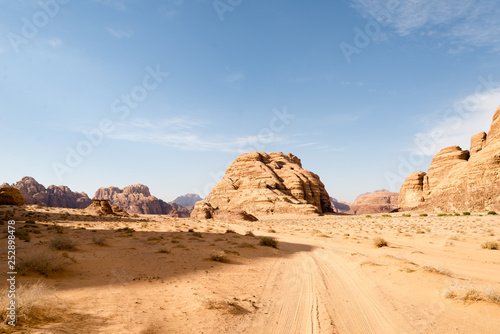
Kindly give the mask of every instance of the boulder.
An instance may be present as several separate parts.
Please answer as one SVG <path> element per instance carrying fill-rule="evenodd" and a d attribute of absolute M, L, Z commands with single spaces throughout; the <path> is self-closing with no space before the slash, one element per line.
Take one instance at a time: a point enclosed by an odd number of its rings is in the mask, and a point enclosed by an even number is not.
<path fill-rule="evenodd" d="M 25 203 L 25 201 L 19 190 L 13 187 L 4 187 L 4 186 L 0 188 L 0 205 L 17 205 L 17 206 L 26 204 Z"/>

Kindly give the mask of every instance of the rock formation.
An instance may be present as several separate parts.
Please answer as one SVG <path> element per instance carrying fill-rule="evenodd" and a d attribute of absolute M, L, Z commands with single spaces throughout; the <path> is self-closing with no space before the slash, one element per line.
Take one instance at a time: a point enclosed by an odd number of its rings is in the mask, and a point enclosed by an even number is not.
<path fill-rule="evenodd" d="M 203 199 L 199 196 L 200 195 L 189 193 L 188 194 L 181 196 L 178 197 L 172 202 L 170 204 L 174 203 L 179 205 L 191 211 L 193 210 L 195 203 Z"/>
<path fill-rule="evenodd" d="M 20 192 L 17 188 L 5 186 L 6 187 L 2 186 L 0 189 L 0 205 L 24 205 L 25 201 Z"/>
<path fill-rule="evenodd" d="M 355 214 L 365 214 L 388 213 L 398 209 L 398 201 L 399 193 L 391 192 L 387 190 L 383 189 L 384 190 L 379 190 L 372 193 L 366 193 L 361 195 L 356 198 L 354 203 L 350 204 L 350 210 L 346 213 Z"/>
<path fill-rule="evenodd" d="M 163 214 L 178 218 L 189 217 L 189 211 L 176 204 L 169 204 L 151 195 L 148 187 L 141 184 L 137 184 L 128 186 L 122 189 L 115 187 L 99 188 L 96 192 L 94 197 L 97 199 L 107 199 L 111 205 L 115 205 L 118 206 L 130 214 Z"/>
<path fill-rule="evenodd" d="M 197 202 L 191 216 L 195 218 L 211 218 L 215 217 L 248 219 L 252 220 L 254 216 L 285 213 L 302 214 L 321 214 L 333 212 L 328 193 L 317 175 L 302 168 L 301 160 L 292 154 L 286 155 L 280 152 L 276 152 L 267 154 L 262 152 L 251 152 L 239 156 L 228 168 L 222 180 L 216 184 L 206 200 Z"/>
<path fill-rule="evenodd" d="M 491 127 L 487 135 L 483 132 L 473 136 L 471 140 L 471 152 L 463 150 L 457 146 L 448 147 L 440 151 L 432 160 L 431 165 L 427 173 L 421 172 L 416 172 L 407 177 L 401 188 L 399 200 L 399 205 L 402 210 L 407 210 L 416 208 L 440 211 L 466 211 L 499 210 L 500 206 L 500 107 L 494 115 Z"/>
<path fill-rule="evenodd" d="M 97 199 L 93 199 L 91 205 L 85 209 L 88 213 L 95 215 L 103 216 L 106 215 L 111 215 L 115 214 L 108 200 Z"/>
<path fill-rule="evenodd" d="M 90 205 L 92 202 L 88 196 L 84 193 L 73 192 L 71 189 L 65 186 L 56 186 L 52 185 L 47 188 L 40 184 L 32 177 L 24 177 L 19 181 L 11 186 L 19 190 L 24 199 L 27 204 L 34 204 L 52 207 L 58 207 L 78 209 L 83 209 Z"/>
<path fill-rule="evenodd" d="M 350 204 L 346 202 L 342 201 L 338 201 L 338 200 L 332 197 L 330 197 L 330 201 L 332 205 L 334 212 L 339 213 L 347 213 L 350 209 Z"/>

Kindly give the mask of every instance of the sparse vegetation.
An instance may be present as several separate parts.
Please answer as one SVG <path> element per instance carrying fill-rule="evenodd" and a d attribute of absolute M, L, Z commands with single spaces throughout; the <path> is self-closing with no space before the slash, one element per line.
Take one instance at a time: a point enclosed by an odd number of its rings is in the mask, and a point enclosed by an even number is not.
<path fill-rule="evenodd" d="M 117 232 L 121 232 L 127 234 L 133 234 L 135 231 L 135 229 L 127 227 L 123 227 L 125 228 L 120 228 L 115 231 Z"/>
<path fill-rule="evenodd" d="M 488 211 L 488 213 L 486 214 L 491 215 L 496 215 L 498 214 L 494 211 Z"/>
<path fill-rule="evenodd" d="M 57 307 L 56 300 L 53 296 L 52 291 L 43 283 L 39 281 L 30 285 L 22 284 L 18 286 L 16 300 L 17 326 L 30 325 L 50 321 L 58 320 L 60 311 Z M 1 310 L 0 319 L 3 323 L 11 319 L 7 318 L 8 312 L 7 308 L 10 301 L 7 290 L 1 292 L 0 303 Z"/>
<path fill-rule="evenodd" d="M 30 242 L 31 238 L 31 237 L 29 234 L 28 230 L 22 229 L 18 229 L 16 230 L 15 231 L 15 235 L 17 239 L 27 242 Z"/>
<path fill-rule="evenodd" d="M 367 218 L 371 218 L 373 216 L 369 215 L 364 216 Z"/>
<path fill-rule="evenodd" d="M 440 217 L 444 216 L 448 216 L 448 214 L 446 213 L 440 213 L 436 216 Z"/>
<path fill-rule="evenodd" d="M 231 229 L 227 229 L 225 233 L 227 234 L 232 233 L 237 233 L 235 231 Z"/>
<path fill-rule="evenodd" d="M 246 232 L 245 235 L 245 236 L 254 237 L 255 237 L 254 233 L 250 230 Z"/>
<path fill-rule="evenodd" d="M 418 216 L 422 217 L 426 217 L 429 215 L 427 213 L 423 213 Z"/>
<path fill-rule="evenodd" d="M 389 214 L 382 214 L 382 217 L 393 217 Z"/>
<path fill-rule="evenodd" d="M 457 284 L 452 284 L 444 293 L 445 298 L 459 300 L 465 303 L 468 302 L 477 302 L 481 301 L 494 303 L 496 304 L 500 304 L 500 293 L 492 287 L 478 288 L 471 285 L 465 286 Z"/>
<path fill-rule="evenodd" d="M 107 243 L 105 238 L 103 237 L 93 237 L 93 243 L 99 246 L 107 246 Z"/>
<path fill-rule="evenodd" d="M 469 216 L 472 214 L 469 212 L 463 212 L 463 215 L 465 216 Z"/>
<path fill-rule="evenodd" d="M 19 259 L 16 265 L 16 270 L 20 275 L 24 275 L 30 272 L 35 272 L 43 276 L 47 277 L 49 273 L 57 272 L 63 270 L 68 263 L 58 254 L 45 249 L 43 250 L 34 250 L 23 255 Z"/>
<path fill-rule="evenodd" d="M 276 238 L 270 237 L 261 237 L 260 240 L 259 245 L 264 246 L 276 248 L 278 248 L 278 242 Z"/>
<path fill-rule="evenodd" d="M 384 239 L 380 237 L 378 237 L 373 240 L 374 245 L 379 248 L 383 247 L 387 247 L 388 245 L 387 241 Z"/>
<path fill-rule="evenodd" d="M 213 251 L 210 256 L 210 260 L 224 263 L 228 263 L 230 262 L 228 258 L 227 259 L 226 251 L 225 253 L 222 249 L 221 251 Z"/>
<path fill-rule="evenodd" d="M 403 217 L 411 217 L 411 214 L 402 214 Z"/>
<path fill-rule="evenodd" d="M 484 242 L 481 246 L 483 249 L 496 250 L 500 249 L 499 248 L 499 246 L 497 242 L 491 241 L 487 241 L 489 242 Z"/>
<path fill-rule="evenodd" d="M 55 238 L 50 240 L 50 246 L 52 249 L 59 250 L 63 250 L 72 251 L 76 250 L 76 247 L 74 241 L 68 238 L 62 237 L 57 237 Z"/>

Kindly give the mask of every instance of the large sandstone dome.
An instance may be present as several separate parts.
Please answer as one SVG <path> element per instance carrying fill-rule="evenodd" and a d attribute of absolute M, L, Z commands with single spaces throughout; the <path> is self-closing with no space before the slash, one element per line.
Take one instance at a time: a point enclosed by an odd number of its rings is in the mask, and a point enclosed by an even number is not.
<path fill-rule="evenodd" d="M 297 214 L 321 214 L 333 212 L 328 193 L 318 175 L 303 169 L 300 159 L 290 153 L 286 155 L 280 152 L 269 153 L 259 152 L 251 152 L 240 155 L 228 168 L 222 180 L 214 186 L 212 191 L 205 200 L 197 202 L 190 217 L 198 218 L 229 217 L 247 219 L 251 219 L 251 216 L 288 213 Z"/>
<path fill-rule="evenodd" d="M 401 209 L 425 208 L 437 210 L 457 211 L 462 210 L 467 211 L 500 210 L 500 107 L 494 115 L 492 125 L 488 133 L 480 133 L 471 137 L 471 147 L 470 152 L 457 146 L 446 147 L 433 158 L 428 172 L 415 172 L 408 176 L 401 188 L 399 199 L 399 204 Z"/>

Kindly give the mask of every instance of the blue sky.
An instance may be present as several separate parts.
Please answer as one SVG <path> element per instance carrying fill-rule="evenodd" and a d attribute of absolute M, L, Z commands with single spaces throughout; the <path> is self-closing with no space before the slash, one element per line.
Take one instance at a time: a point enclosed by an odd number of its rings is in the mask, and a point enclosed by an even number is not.
<path fill-rule="evenodd" d="M 240 153 L 254 150 L 291 152 L 301 158 L 305 168 L 318 174 L 332 197 L 351 202 L 358 194 L 383 188 L 397 191 L 406 175 L 415 170 L 426 170 L 434 153 L 449 145 L 459 145 L 468 150 L 472 134 L 488 130 L 494 112 L 500 104 L 500 5 L 497 1 L 357 0 L 310 2 L 295 0 L 214 1 L 62 0 L 16 1 L 0 0 L 0 128 L 4 135 L 0 151 L 0 182 L 12 183 L 29 174 L 45 185 L 63 184 L 92 196 L 98 187 L 146 183 L 154 195 L 168 201 L 192 191 L 204 196 L 222 176 L 226 168 Z"/>

